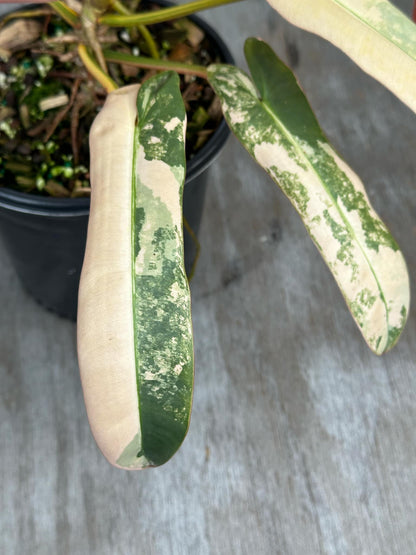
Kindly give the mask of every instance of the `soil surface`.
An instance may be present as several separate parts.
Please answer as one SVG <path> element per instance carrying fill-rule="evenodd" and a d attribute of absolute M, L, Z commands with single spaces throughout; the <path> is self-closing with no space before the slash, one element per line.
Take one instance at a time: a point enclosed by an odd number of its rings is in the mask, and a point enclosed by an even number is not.
<path fill-rule="evenodd" d="M 106 92 L 87 72 L 78 56 L 79 31 L 72 29 L 46 6 L 35 10 L 30 17 L 15 16 L 2 25 L 0 32 L 0 185 L 31 193 L 61 197 L 84 197 L 90 195 L 88 133 L 93 120 L 105 101 Z M 148 27 L 162 59 L 206 66 L 219 60 L 218 51 L 203 31 L 187 18 Z M 187 141 L 187 159 L 191 159 L 217 128 L 222 117 L 219 103 L 207 81 L 193 75 L 181 75 L 180 84 L 188 116 Z M 150 56 L 148 45 L 136 28 L 128 29 L 102 28 L 98 34 L 101 47 L 135 55 Z M 143 69 L 122 63 L 108 63 L 108 71 L 112 79 L 120 86 L 144 81 L 154 74 L 155 70 Z M 160 9 L 152 4 L 150 9 Z"/>

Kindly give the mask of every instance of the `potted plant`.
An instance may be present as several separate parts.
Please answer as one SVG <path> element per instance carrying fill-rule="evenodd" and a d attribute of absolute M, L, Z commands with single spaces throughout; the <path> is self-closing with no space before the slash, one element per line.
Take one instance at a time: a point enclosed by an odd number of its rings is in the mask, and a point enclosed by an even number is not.
<path fill-rule="evenodd" d="M 0 95 L 3 103 L 0 125 L 0 179 L 4 187 L 0 187 L 0 230 L 18 275 L 26 290 L 43 306 L 64 317 L 76 320 L 78 286 L 85 246 L 90 201 L 88 132 L 94 118 L 104 101 L 106 92 L 102 85 L 91 77 L 77 56 L 77 40 L 71 27 L 51 7 L 43 6 L 35 10 L 26 8 L 4 18 L 0 31 L 0 47 L 4 52 L 0 70 L 4 81 Z M 185 234 L 187 271 L 191 276 L 198 252 L 197 234 L 207 178 L 206 168 L 223 146 L 229 132 L 213 92 L 205 81 L 195 75 L 189 61 L 204 63 L 217 60 L 233 62 L 227 47 L 213 29 L 200 20 L 182 18 L 173 22 L 150 27 L 153 48 L 159 48 L 182 73 L 181 86 L 187 106 L 189 120 L 187 148 L 187 185 L 183 200 L 186 223 Z M 109 28 L 100 37 L 101 45 L 110 45 L 114 54 L 130 53 L 139 47 L 146 55 L 140 56 L 145 67 L 150 60 L 147 45 L 136 32 L 130 40 L 128 33 Z M 137 67 L 128 60 L 123 64 L 110 62 L 109 70 L 120 85 L 140 80 L 154 73 L 154 68 Z M 43 26 L 47 33 L 44 40 L 41 35 Z"/>
<path fill-rule="evenodd" d="M 86 1 L 80 15 L 59 1 L 52 6 L 75 25 L 81 19 L 87 44 L 80 42 L 78 52 L 85 65 L 110 93 L 90 132 L 92 200 L 85 260 L 80 285 L 78 320 L 78 353 L 85 400 L 93 433 L 101 450 L 111 463 L 124 468 L 141 468 L 163 464 L 178 449 L 188 429 L 192 399 L 193 355 L 189 289 L 184 269 L 181 202 L 185 172 L 185 112 L 175 71 L 161 72 L 139 86 L 134 84 L 117 89 L 106 69 L 106 61 L 115 59 L 114 53 L 103 51 L 97 39 L 97 24 L 134 26 L 147 25 L 155 14 L 114 14 L 110 11 L 127 12 L 118 2 Z M 341 289 L 350 310 L 371 350 L 380 355 L 396 343 L 408 317 L 409 283 L 405 262 L 398 246 L 370 204 L 361 181 L 329 145 L 292 73 L 262 40 L 248 38 L 244 49 L 252 78 L 229 64 L 211 64 L 204 72 L 219 98 L 229 126 L 245 147 L 291 200 Z M 307 1 L 268 0 L 271 5 L 296 24 L 317 32 L 341 47 L 367 71 L 391 88 L 413 110 L 416 106 L 415 92 L 408 80 L 415 72 L 415 31 L 412 23 L 388 2 L 375 0 L 367 3 L 321 1 L 311 7 Z M 231 0 L 200 0 L 175 8 L 161 10 L 161 19 L 227 3 Z"/>

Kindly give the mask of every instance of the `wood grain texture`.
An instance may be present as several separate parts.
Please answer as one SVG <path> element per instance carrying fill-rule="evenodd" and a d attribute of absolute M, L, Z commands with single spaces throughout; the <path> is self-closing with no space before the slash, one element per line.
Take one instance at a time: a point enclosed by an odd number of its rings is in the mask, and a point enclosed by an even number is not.
<path fill-rule="evenodd" d="M 0 252 L 0 554 L 189 555 L 233 554 L 332 555 L 414 555 L 416 551 L 416 308 L 413 302 L 407 327 L 398 345 L 381 359 L 372 354 L 363 342 L 329 274 L 290 204 L 233 139 L 211 170 L 200 237 L 203 253 L 192 284 L 196 371 L 194 409 L 189 434 L 177 456 L 160 469 L 131 474 L 112 468 L 99 453 L 89 432 L 76 364 L 74 325 L 42 310 L 22 291 L 3 248 Z M 203 14 L 228 41 L 239 65 L 244 67 L 242 51 L 245 36 L 262 36 L 294 68 L 327 135 L 364 182 L 374 205 L 401 245 L 408 263 L 414 300 L 416 266 L 415 115 L 389 93 L 323 40 L 291 27 L 261 0 L 251 0 Z M 410 14 L 413 2 L 404 0 L 395 3 Z"/>

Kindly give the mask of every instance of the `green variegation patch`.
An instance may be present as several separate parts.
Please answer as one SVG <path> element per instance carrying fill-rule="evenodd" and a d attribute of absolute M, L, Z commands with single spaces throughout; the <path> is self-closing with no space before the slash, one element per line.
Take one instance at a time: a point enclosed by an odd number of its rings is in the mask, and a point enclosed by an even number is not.
<path fill-rule="evenodd" d="M 409 283 L 406 265 L 397 244 L 370 204 L 361 181 L 339 157 L 328 143 L 292 73 L 274 54 L 266 44 L 255 39 L 246 41 L 246 55 L 255 86 L 245 73 L 232 66 L 211 65 L 208 72 L 210 82 L 221 99 L 224 113 L 230 127 L 248 151 L 279 185 L 295 207 L 336 280 L 357 323 L 370 347 L 379 355 L 394 345 L 405 323 L 409 301 Z"/>
<path fill-rule="evenodd" d="M 171 457 L 183 441 L 189 425 L 193 383 L 193 351 L 189 288 L 183 262 L 182 197 L 185 174 L 185 157 L 184 142 L 186 118 L 183 102 L 180 94 L 178 75 L 168 72 L 150 79 L 142 85 L 137 98 L 137 119 L 134 144 L 132 199 L 132 266 L 133 310 L 140 431 L 116 462 L 123 466 L 130 467 L 160 465 Z"/>
<path fill-rule="evenodd" d="M 293 24 L 324 37 L 342 50 L 349 56 L 364 70 L 386 86 L 414 111 L 416 111 L 416 91 L 415 87 L 416 71 L 416 35 L 414 23 L 389 1 L 385 0 L 307 0 L 267 0 L 271 5 Z"/>

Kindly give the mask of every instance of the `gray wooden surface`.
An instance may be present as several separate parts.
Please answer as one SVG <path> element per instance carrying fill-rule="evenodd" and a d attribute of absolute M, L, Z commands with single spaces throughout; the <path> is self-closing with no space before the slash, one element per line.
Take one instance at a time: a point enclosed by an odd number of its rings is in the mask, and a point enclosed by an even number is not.
<path fill-rule="evenodd" d="M 100 455 L 89 432 L 77 369 L 74 325 L 42 310 L 22 291 L 4 250 L 0 247 L 0 554 L 198 555 L 213 554 L 386 554 L 415 555 L 416 549 L 416 311 L 414 302 L 407 327 L 399 345 L 381 359 L 370 353 L 350 317 L 337 288 L 289 203 L 233 139 L 212 169 L 201 231 L 202 255 L 192 286 L 196 358 L 196 380 L 193 416 L 188 437 L 176 457 L 159 469 L 134 474 L 114 469 Z M 414 298 L 416 262 L 416 152 L 415 115 L 324 40 L 291 27 L 262 1 L 252 0 L 203 14 L 227 40 L 239 64 L 243 67 L 242 47 L 245 36 L 262 36 L 294 67 L 324 129 L 342 155 L 363 178 L 374 205 L 390 227 L 407 257 Z M 410 14 L 412 0 L 395 2 Z"/>

